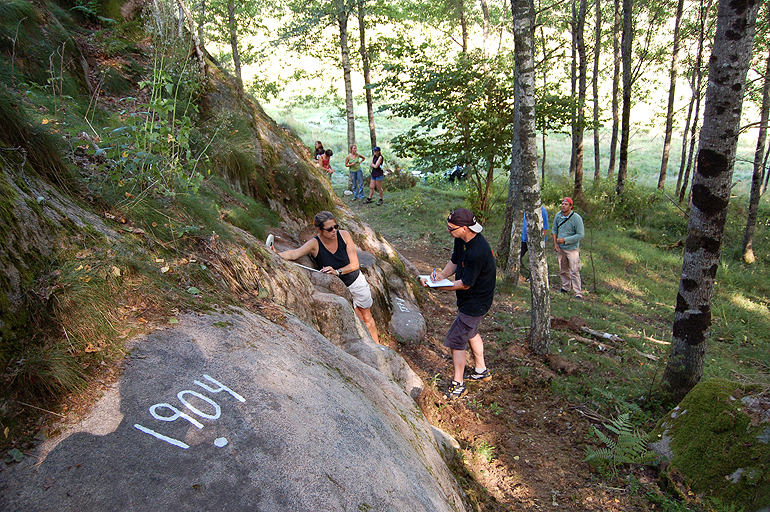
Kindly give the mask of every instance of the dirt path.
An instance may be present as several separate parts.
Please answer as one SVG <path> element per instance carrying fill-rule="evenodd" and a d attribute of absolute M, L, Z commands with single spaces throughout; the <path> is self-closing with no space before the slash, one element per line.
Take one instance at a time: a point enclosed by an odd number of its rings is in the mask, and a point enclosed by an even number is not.
<path fill-rule="evenodd" d="M 528 316 L 519 303 L 498 292 L 492 309 L 482 324 L 481 331 L 485 344 L 485 359 L 494 376 L 489 383 L 470 383 L 468 395 L 450 402 L 442 397 L 451 376 L 451 355 L 442 345 L 445 334 L 456 313 L 454 293 L 431 290 L 421 307 L 428 324 L 426 343 L 395 346 L 424 380 L 429 383 L 419 402 L 429 421 L 450 433 L 460 442 L 465 467 L 483 489 L 469 487 L 481 503 L 479 510 L 631 511 L 651 509 L 652 505 L 638 495 L 632 495 L 624 488 L 614 488 L 604 484 L 584 461 L 584 446 L 592 422 L 581 413 L 578 404 L 569 404 L 550 391 L 551 380 L 561 378 L 551 367 L 559 364 L 558 358 L 551 358 L 551 363 L 530 353 L 525 339 L 526 329 L 506 333 L 491 317 L 501 311 L 515 315 Z M 449 240 L 445 246 L 418 242 L 399 245 L 401 252 L 414 263 L 420 271 L 428 271 L 448 260 Z M 638 474 L 641 483 L 652 482 L 651 475 Z M 516 294 L 528 293 L 526 285 L 521 284 Z"/>

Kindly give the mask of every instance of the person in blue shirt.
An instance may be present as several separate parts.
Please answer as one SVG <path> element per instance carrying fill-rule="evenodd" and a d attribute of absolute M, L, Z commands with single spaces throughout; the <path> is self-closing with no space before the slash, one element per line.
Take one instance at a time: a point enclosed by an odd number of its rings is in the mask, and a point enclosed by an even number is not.
<path fill-rule="evenodd" d="M 529 282 L 530 274 L 529 269 L 526 269 L 524 264 L 525 260 L 524 257 L 528 250 L 527 241 L 527 218 L 525 212 L 523 219 L 522 227 L 520 259 L 520 272 Z M 547 232 L 549 228 L 549 222 L 548 213 L 545 206 L 541 206 L 541 213 L 543 220 L 543 235 L 544 241 L 547 237 Z"/>
<path fill-rule="evenodd" d="M 566 294 L 572 291 L 576 299 L 583 299 L 581 278 L 580 274 L 581 266 L 579 252 L 579 245 L 585 234 L 583 221 L 581 216 L 573 211 L 573 200 L 569 197 L 565 197 L 562 201 L 560 210 L 555 217 L 552 231 L 553 241 L 560 268 L 561 292 Z"/>

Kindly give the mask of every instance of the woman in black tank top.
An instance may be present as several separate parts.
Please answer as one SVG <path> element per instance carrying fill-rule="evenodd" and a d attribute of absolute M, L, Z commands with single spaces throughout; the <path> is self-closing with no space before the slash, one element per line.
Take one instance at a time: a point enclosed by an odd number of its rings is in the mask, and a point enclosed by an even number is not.
<path fill-rule="evenodd" d="M 319 234 L 311 239 L 299 248 L 278 253 L 281 258 L 288 260 L 296 260 L 306 255 L 310 256 L 320 268 L 321 272 L 338 276 L 349 289 L 354 298 L 354 309 L 356 314 L 366 325 L 374 341 L 378 343 L 378 334 L 376 325 L 371 314 L 372 299 L 368 284 L 359 269 L 359 262 L 354 243 L 350 234 L 344 230 L 340 230 L 333 215 L 327 211 L 322 211 L 314 217 L 314 224 Z"/>

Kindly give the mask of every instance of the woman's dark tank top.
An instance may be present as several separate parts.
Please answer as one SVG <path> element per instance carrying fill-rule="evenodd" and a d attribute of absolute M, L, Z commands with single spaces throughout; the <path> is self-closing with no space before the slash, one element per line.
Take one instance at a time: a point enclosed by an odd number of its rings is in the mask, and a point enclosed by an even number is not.
<path fill-rule="evenodd" d="M 318 236 L 315 237 L 318 242 L 319 248 L 317 256 L 313 259 L 320 268 L 327 266 L 337 269 L 347 266 L 350 262 L 347 252 L 347 246 L 339 231 L 337 231 L 338 250 L 332 254 L 324 245 Z M 339 276 L 345 285 L 350 286 L 358 277 L 361 271 L 357 269 L 353 272 Z"/>

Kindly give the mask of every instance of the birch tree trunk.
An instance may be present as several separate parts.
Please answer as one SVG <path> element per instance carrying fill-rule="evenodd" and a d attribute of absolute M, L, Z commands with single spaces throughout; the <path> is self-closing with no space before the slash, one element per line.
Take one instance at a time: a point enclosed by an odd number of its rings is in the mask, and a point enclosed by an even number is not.
<path fill-rule="evenodd" d="M 632 18 L 633 8 L 633 0 L 623 0 L 623 29 L 621 49 L 623 69 L 623 98 L 621 131 L 620 154 L 617 183 L 616 188 L 616 194 L 621 195 L 624 190 L 627 172 L 628 160 L 628 149 L 630 133 L 630 119 L 632 72 L 631 61 L 631 57 L 633 37 L 633 22 Z"/>
<path fill-rule="evenodd" d="M 764 81 L 758 138 L 754 158 L 754 165 L 748 211 L 747 220 L 742 247 L 742 258 L 745 263 L 753 264 L 756 260 L 753 250 L 753 238 L 757 216 L 758 207 L 764 175 L 763 157 L 765 153 L 765 145 L 767 136 L 768 120 L 770 109 L 770 53 L 767 59 Z"/>
<path fill-rule="evenodd" d="M 340 45 L 344 78 L 347 131 L 348 148 L 352 145 L 356 144 L 354 105 L 351 78 L 351 68 L 349 55 L 347 23 L 348 23 L 348 13 L 343 4 L 338 6 L 337 18 L 340 34 Z"/>
<path fill-rule="evenodd" d="M 358 5 L 358 13 L 360 40 L 360 52 L 361 56 L 365 87 L 365 96 L 367 108 L 367 114 L 369 126 L 370 142 L 372 148 L 377 147 L 377 142 L 373 106 L 373 101 L 371 89 L 369 56 L 365 41 L 365 24 L 364 20 L 365 16 L 364 5 L 364 0 L 359 0 Z"/>
<path fill-rule="evenodd" d="M 594 63 L 592 81 L 593 103 L 593 115 L 594 127 L 593 131 L 594 139 L 594 180 L 601 180 L 601 172 L 600 165 L 601 161 L 600 146 L 599 119 L 600 115 L 598 84 L 599 69 L 601 48 L 601 31 L 602 27 L 601 0 L 596 0 L 595 5 L 595 33 L 594 56 Z"/>
<path fill-rule="evenodd" d="M 573 195 L 573 199 L 577 201 L 583 201 L 583 185 L 584 141 L 586 93 L 586 75 L 587 71 L 586 54 L 584 34 L 587 5 L 586 0 L 580 0 L 580 4 L 578 16 L 576 41 L 579 61 L 578 76 L 577 129 L 575 133 L 575 178 Z"/>
<path fill-rule="evenodd" d="M 709 77 L 705 103 L 704 121 L 699 144 L 696 173 L 693 180 L 692 204 L 678 296 L 676 301 L 672 349 L 664 374 L 674 399 L 680 399 L 695 386 L 702 376 L 707 345 L 707 336 L 712 317 L 711 308 L 716 272 L 718 267 L 729 199 L 740 125 L 740 117 L 747 71 L 750 63 L 757 14 L 760 0 L 745 0 L 741 2 L 719 0 L 716 34 L 709 65 Z"/>
<path fill-rule="evenodd" d="M 691 85 L 694 101 L 693 114 L 694 118 L 690 129 L 689 150 L 687 154 L 686 163 L 682 164 L 676 190 L 678 195 L 680 204 L 683 202 L 688 189 L 690 171 L 691 171 L 695 145 L 697 139 L 700 110 L 700 102 L 702 93 L 703 59 L 703 50 L 706 37 L 706 26 L 709 12 L 712 5 L 712 0 L 708 0 L 708 3 L 704 6 L 703 1 L 701 0 L 701 7 L 699 15 L 699 21 L 700 25 L 696 61 L 693 71 L 693 78 Z M 685 141 L 683 149 L 683 156 L 688 144 Z"/>
<path fill-rule="evenodd" d="M 577 133 L 578 129 L 577 124 L 577 19 L 576 0 L 571 0 L 571 15 L 570 27 L 572 36 L 571 43 L 571 53 L 570 72 L 571 88 L 570 92 L 572 101 L 571 112 L 571 154 L 569 172 L 570 178 L 574 180 L 575 176 L 575 171 L 577 147 Z"/>
<path fill-rule="evenodd" d="M 664 142 L 663 153 L 657 189 L 664 190 L 665 186 L 673 129 L 673 117 L 675 98 L 675 90 L 679 64 L 680 36 L 680 28 L 684 5 L 684 0 L 678 0 L 675 18 L 674 37 L 673 43 L 672 56 L 669 84 L 669 93 Z"/>
<path fill-rule="evenodd" d="M 528 221 L 528 244 L 532 274 L 530 280 L 532 302 L 531 311 L 530 346 L 534 353 L 543 354 L 550 352 L 550 302 L 547 264 L 545 256 L 545 244 L 542 234 L 543 222 L 541 210 L 541 197 L 537 169 L 535 102 L 534 32 L 535 12 L 532 0 L 511 0 L 514 20 L 516 79 L 520 93 L 515 107 L 518 111 L 519 122 L 517 139 L 521 149 L 522 194 Z"/>
<path fill-rule="evenodd" d="M 524 209 L 522 201 L 522 148 L 519 138 L 521 134 L 521 112 L 519 108 L 521 100 L 521 91 L 519 81 L 515 79 L 514 88 L 514 107 L 512 153 L 508 192 L 508 197 L 506 201 L 506 219 L 501 233 L 500 248 L 501 261 L 497 263 L 502 266 L 505 280 L 512 284 L 515 290 L 518 283 L 520 254 L 521 248 L 521 230 Z M 512 0 L 512 10 L 516 8 Z M 518 67 L 515 72 L 518 76 Z"/>
<path fill-rule="evenodd" d="M 237 88 L 239 92 L 243 92 L 243 86 L 240 56 L 238 48 L 238 42 L 237 23 L 234 0 L 229 0 L 227 4 L 228 16 L 228 24 L 230 39 L 231 50 L 235 72 Z"/>
<path fill-rule="evenodd" d="M 621 26 L 622 20 L 621 13 L 620 0 L 614 0 L 613 48 L 613 75 L 612 98 L 612 116 L 613 120 L 610 147 L 610 153 L 607 177 L 611 180 L 614 176 L 615 166 L 617 155 L 618 136 L 620 121 L 618 96 L 620 80 L 621 61 L 620 42 Z"/>

